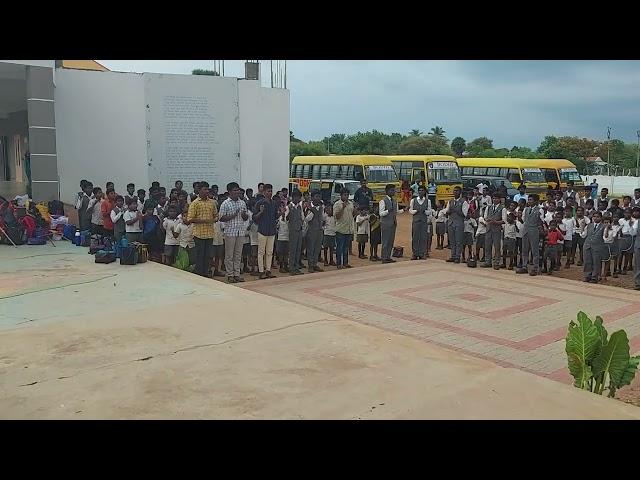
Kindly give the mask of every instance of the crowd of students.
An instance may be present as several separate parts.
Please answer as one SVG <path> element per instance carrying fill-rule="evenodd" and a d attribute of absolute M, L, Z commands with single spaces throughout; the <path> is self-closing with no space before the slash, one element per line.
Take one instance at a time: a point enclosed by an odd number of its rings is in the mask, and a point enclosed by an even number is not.
<path fill-rule="evenodd" d="M 611 275 L 615 277 L 634 271 L 636 289 L 640 289 L 640 238 L 637 234 L 640 220 L 640 189 L 636 189 L 633 196 L 624 196 L 622 200 L 609 198 L 608 188 L 602 188 L 595 200 L 586 189 L 576 192 L 571 181 L 568 186 L 556 191 L 549 191 L 547 201 L 541 202 L 536 194 L 526 195 L 526 186 L 520 185 L 518 194 L 512 199 L 506 198 L 497 193 L 490 195 L 480 186 L 463 198 L 461 188 L 454 189 L 454 199 L 445 204 L 441 201 L 434 213 L 439 249 L 443 248 L 443 234 L 446 226 L 452 255 L 447 262 L 459 263 L 465 261 L 465 253 L 474 261 L 480 262 L 481 267 L 498 269 L 503 268 L 536 276 L 539 272 L 551 275 L 562 267 L 563 256 L 565 270 L 574 265 L 583 266 L 584 282 L 597 283 Z"/>
<path fill-rule="evenodd" d="M 346 189 L 334 204 L 324 204 L 319 191 L 305 192 L 283 188 L 274 194 L 272 186 L 260 183 L 255 197 L 252 188 L 242 189 L 234 182 L 227 184 L 227 192 L 219 193 L 217 185 L 195 181 L 192 193 L 185 192 L 182 181 L 176 181 L 168 196 L 165 188 L 154 181 L 148 192 L 129 183 L 124 197 L 116 193 L 113 183 L 108 182 L 104 190 L 83 179 L 76 204 L 81 230 L 146 243 L 153 259 L 154 254 L 166 264 L 173 265 L 181 248 L 188 253 L 189 263 L 198 275 L 227 277 L 229 283 L 244 282 L 243 272 L 264 279 L 274 277 L 272 270 L 299 276 L 305 267 L 311 273 L 324 271 L 319 265 L 350 268 L 349 259 L 355 240 L 359 258 L 392 263 L 398 210 L 394 184 L 387 185 L 384 198 L 376 205 L 364 179 L 352 202 Z M 595 200 L 587 190 L 575 191 L 571 182 L 563 189 L 549 192 L 546 201 L 540 202 L 536 194 L 527 195 L 525 186 L 520 184 L 518 193 L 512 200 L 496 191 L 491 196 L 483 184 L 463 197 L 461 188 L 454 189 L 454 198 L 448 202 L 440 201 L 434 208 L 426 185 L 416 185 L 407 209 L 412 218 L 412 261 L 429 258 L 434 232 L 436 236 L 436 249 L 451 248 L 450 263 L 479 262 L 481 267 L 498 269 L 503 268 L 533 275 L 543 272 L 550 275 L 563 266 L 567 269 L 574 265 L 584 267 L 584 280 L 591 283 L 634 270 L 636 287 L 640 289 L 639 261 L 634 262 L 634 249 L 638 249 L 636 259 L 640 259 L 640 238 L 637 234 L 640 217 L 640 189 L 622 199 L 610 199 L 606 187 Z"/>
<path fill-rule="evenodd" d="M 117 243 L 124 237 L 130 242 L 141 242 L 147 245 L 151 259 L 173 266 L 182 248 L 186 252 L 193 270 L 199 275 L 227 277 L 229 283 L 244 282 L 243 274 L 248 273 L 263 279 L 275 277 L 271 270 L 278 268 L 280 273 L 300 275 L 305 267 L 311 273 L 324 271 L 319 265 L 324 260 L 324 266 L 334 266 L 338 269 L 351 268 L 348 255 L 353 253 L 353 242 L 358 242 L 358 258 L 392 264 L 391 252 L 395 235 L 397 208 L 394 185 L 387 185 L 387 195 L 377 209 L 373 208 L 373 194 L 364 181 L 356 196 L 358 203 L 351 201 L 347 190 L 342 190 L 340 199 L 332 205 L 323 203 L 319 191 L 302 192 L 283 188 L 274 194 L 272 185 L 260 183 L 255 197 L 252 188 L 242 189 L 234 182 L 228 183 L 226 192 L 220 194 L 217 186 L 203 181 L 193 183 L 193 193 L 186 193 L 180 180 L 169 193 L 157 182 L 153 182 L 148 192 L 128 183 L 126 195 L 117 194 L 113 182 L 108 182 L 104 189 L 82 179 L 76 203 L 80 230 L 113 237 Z M 367 242 L 370 246 L 368 258 L 365 252 Z M 382 243 L 381 258 L 377 249 Z"/>

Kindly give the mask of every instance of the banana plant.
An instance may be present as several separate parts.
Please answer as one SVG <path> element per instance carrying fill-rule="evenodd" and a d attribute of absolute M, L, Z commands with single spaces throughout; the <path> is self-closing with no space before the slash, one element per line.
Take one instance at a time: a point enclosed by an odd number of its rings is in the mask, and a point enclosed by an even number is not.
<path fill-rule="evenodd" d="M 569 370 L 574 379 L 574 386 L 602 395 L 606 387 L 609 397 L 614 397 L 617 390 L 623 386 L 631 384 L 640 363 L 640 356 L 630 357 L 628 336 L 624 330 L 615 331 L 609 338 L 601 317 L 597 316 L 594 323 L 583 311 L 577 313 L 577 321 L 571 321 L 568 328 L 565 350 L 567 354 Z"/>

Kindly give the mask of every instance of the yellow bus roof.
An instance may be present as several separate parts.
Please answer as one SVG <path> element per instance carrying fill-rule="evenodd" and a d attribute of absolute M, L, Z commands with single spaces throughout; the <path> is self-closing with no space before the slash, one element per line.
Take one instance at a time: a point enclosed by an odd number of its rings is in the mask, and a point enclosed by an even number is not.
<path fill-rule="evenodd" d="M 541 168 L 553 168 L 557 169 L 568 168 L 577 168 L 574 163 L 566 159 L 530 159 L 533 161 Z"/>
<path fill-rule="evenodd" d="M 457 158 L 457 162 L 460 167 L 484 166 L 512 168 L 535 167 L 528 159 L 512 158 L 475 158 L 461 157 Z"/>
<path fill-rule="evenodd" d="M 376 155 L 331 155 L 327 156 L 296 156 L 291 163 L 296 164 L 303 164 L 326 165 L 338 164 L 355 165 L 392 165 L 391 161 L 388 156 Z"/>
<path fill-rule="evenodd" d="M 452 156 L 448 155 L 387 155 L 387 157 L 393 161 L 400 161 L 404 160 L 411 161 L 447 161 L 456 162 L 456 158 Z"/>

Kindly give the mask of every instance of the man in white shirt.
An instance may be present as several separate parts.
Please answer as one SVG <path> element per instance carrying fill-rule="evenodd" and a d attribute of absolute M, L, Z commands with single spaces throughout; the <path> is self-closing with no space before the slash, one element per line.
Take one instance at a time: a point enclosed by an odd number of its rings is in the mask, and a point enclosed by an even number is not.
<path fill-rule="evenodd" d="M 244 244 L 244 238 L 246 234 L 246 222 L 249 218 L 245 202 L 239 198 L 240 194 L 240 187 L 236 182 L 232 182 L 227 185 L 227 190 L 229 197 L 222 202 L 219 213 L 220 217 L 220 221 L 224 224 L 225 267 L 228 283 L 244 282 L 244 278 L 241 275 L 242 251 Z"/>
<path fill-rule="evenodd" d="M 524 199 L 525 201 L 528 199 L 528 195 L 524 192 L 526 192 L 526 188 L 525 184 L 521 183 L 518 188 L 518 193 L 514 195 L 513 200 L 517 203 L 518 203 L 520 199 Z"/>

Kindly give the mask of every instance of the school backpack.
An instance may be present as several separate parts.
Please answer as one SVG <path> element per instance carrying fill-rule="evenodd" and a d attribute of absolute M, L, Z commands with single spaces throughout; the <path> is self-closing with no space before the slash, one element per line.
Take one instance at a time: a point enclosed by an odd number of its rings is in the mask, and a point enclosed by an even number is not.
<path fill-rule="evenodd" d="M 115 252 L 111 251 L 104 250 L 100 250 L 96 252 L 95 257 L 95 263 L 100 263 L 107 264 L 115 262 L 116 258 Z"/>
<path fill-rule="evenodd" d="M 122 247 L 121 252 L 120 261 L 120 265 L 134 265 L 138 263 L 138 250 L 137 246 L 133 245 L 129 245 L 125 247 Z"/>
<path fill-rule="evenodd" d="M 477 262 L 476 258 L 472 257 L 470 257 L 467 261 L 467 266 L 470 268 L 476 268 L 477 266 Z"/>
<path fill-rule="evenodd" d="M 397 258 L 401 258 L 403 256 L 403 252 L 404 248 L 401 246 L 397 247 L 393 247 L 392 256 Z"/>

